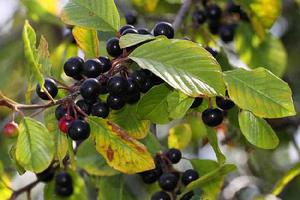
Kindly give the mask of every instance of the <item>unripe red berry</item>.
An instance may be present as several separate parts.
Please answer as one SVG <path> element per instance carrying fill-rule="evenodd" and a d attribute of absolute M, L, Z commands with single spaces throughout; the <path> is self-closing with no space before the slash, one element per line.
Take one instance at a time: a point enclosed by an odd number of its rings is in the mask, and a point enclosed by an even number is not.
<path fill-rule="evenodd" d="M 18 133 L 18 124 L 14 122 L 10 122 L 8 123 L 4 126 L 3 131 L 4 135 L 10 137 L 16 136 Z"/>
<path fill-rule="evenodd" d="M 74 118 L 70 116 L 64 116 L 66 117 L 62 117 L 59 121 L 59 128 L 63 133 L 67 133 L 68 131 L 68 129 L 72 121 L 74 121 Z"/>

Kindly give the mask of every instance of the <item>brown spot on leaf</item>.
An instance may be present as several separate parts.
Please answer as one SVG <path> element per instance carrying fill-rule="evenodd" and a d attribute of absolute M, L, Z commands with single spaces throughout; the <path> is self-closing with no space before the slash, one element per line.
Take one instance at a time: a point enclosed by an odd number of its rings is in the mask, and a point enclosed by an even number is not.
<path fill-rule="evenodd" d="M 107 157 L 109 161 L 112 161 L 114 157 L 114 152 L 111 147 L 110 145 L 109 145 L 106 151 Z"/>

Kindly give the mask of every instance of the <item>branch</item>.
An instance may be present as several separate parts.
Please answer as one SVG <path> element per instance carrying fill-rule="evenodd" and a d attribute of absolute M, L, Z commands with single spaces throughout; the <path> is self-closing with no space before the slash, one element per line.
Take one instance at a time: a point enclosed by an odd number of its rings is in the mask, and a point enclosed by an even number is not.
<path fill-rule="evenodd" d="M 182 23 L 183 19 L 184 19 L 185 15 L 189 8 L 192 2 L 192 0 L 185 0 L 177 14 L 173 23 L 173 27 L 175 31 L 179 28 Z"/>
<path fill-rule="evenodd" d="M 14 190 L 10 198 L 8 199 L 11 200 L 16 200 L 19 195 L 25 192 L 30 193 L 31 189 L 33 189 L 39 182 L 39 180 L 37 180 L 25 186 L 24 187 L 17 190 Z"/>

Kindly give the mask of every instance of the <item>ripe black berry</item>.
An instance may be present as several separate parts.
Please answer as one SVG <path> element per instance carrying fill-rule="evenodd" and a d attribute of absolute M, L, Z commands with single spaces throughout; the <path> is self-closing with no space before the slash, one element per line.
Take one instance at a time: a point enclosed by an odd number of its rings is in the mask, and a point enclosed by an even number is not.
<path fill-rule="evenodd" d="M 107 98 L 107 103 L 111 109 L 118 110 L 122 108 L 125 104 L 125 102 L 122 97 L 121 97 L 114 95 L 109 95 Z"/>
<path fill-rule="evenodd" d="M 127 80 L 126 79 L 126 78 L 119 76 L 115 76 L 111 78 L 110 78 L 107 84 L 107 88 L 109 93 L 117 95 L 125 94 L 127 92 L 129 85 Z"/>
<path fill-rule="evenodd" d="M 219 53 L 215 50 L 209 47 L 205 47 L 206 50 L 214 57 L 216 57 L 218 54 Z"/>
<path fill-rule="evenodd" d="M 209 108 L 205 110 L 202 114 L 202 119 L 205 124 L 209 126 L 213 127 L 217 126 L 221 124 L 223 120 L 223 113 L 220 109 L 216 108 L 215 109 Z"/>
<path fill-rule="evenodd" d="M 221 17 L 221 13 L 222 13 L 221 9 L 218 5 L 214 4 L 209 5 L 206 9 L 206 13 L 209 19 L 213 20 L 217 20 Z"/>
<path fill-rule="evenodd" d="M 58 90 L 57 85 L 54 80 L 47 78 L 49 79 L 45 79 L 44 85 L 45 89 L 46 89 L 52 98 L 55 98 L 56 94 L 57 96 Z M 49 98 L 46 93 L 41 91 L 41 88 L 39 84 L 37 84 L 36 88 L 36 92 L 39 97 L 44 100 L 49 100 Z"/>
<path fill-rule="evenodd" d="M 151 198 L 151 200 L 171 200 L 171 198 L 168 193 L 167 193 L 163 191 L 159 191 L 159 192 L 154 193 Z"/>
<path fill-rule="evenodd" d="M 122 35 L 123 31 L 128 30 L 126 29 L 133 28 L 133 29 L 136 28 L 132 25 L 127 24 L 123 26 L 119 29 L 119 34 Z"/>
<path fill-rule="evenodd" d="M 130 33 L 131 34 L 138 34 L 138 31 L 134 28 L 128 28 L 130 29 L 126 29 L 126 30 L 122 32 L 122 35 L 125 35 Z"/>
<path fill-rule="evenodd" d="M 190 170 L 187 170 L 182 174 L 181 181 L 184 185 L 187 185 L 193 181 L 194 181 L 199 178 L 198 172 L 192 169 L 188 169 Z"/>
<path fill-rule="evenodd" d="M 111 63 L 108 57 L 102 56 L 101 55 L 98 59 L 100 62 L 100 73 L 104 73 L 110 70 L 111 67 Z"/>
<path fill-rule="evenodd" d="M 231 100 L 227 98 L 225 99 L 222 97 L 216 97 L 216 103 L 218 107 L 224 110 L 228 110 L 234 107 L 235 105 L 235 103 Z"/>
<path fill-rule="evenodd" d="M 234 35 L 234 28 L 230 26 L 222 26 L 220 29 L 219 34 L 223 42 L 224 41 L 226 43 L 233 41 Z"/>
<path fill-rule="evenodd" d="M 98 77 L 101 73 L 101 64 L 99 60 L 97 59 L 88 59 L 90 60 L 86 60 L 83 65 L 83 73 L 86 77 L 90 78 L 94 78 Z"/>
<path fill-rule="evenodd" d="M 197 97 L 196 97 L 193 102 L 190 108 L 194 108 L 198 107 L 202 104 L 203 100 L 203 98 Z"/>
<path fill-rule="evenodd" d="M 94 78 L 91 78 L 87 79 L 81 84 L 80 91 L 82 97 L 86 99 L 96 99 L 98 97 L 100 88 L 100 84 L 98 80 Z"/>
<path fill-rule="evenodd" d="M 239 13 L 241 9 L 241 7 L 233 2 L 228 2 L 227 7 L 227 11 L 233 13 Z"/>
<path fill-rule="evenodd" d="M 59 120 L 63 117 L 67 115 L 67 109 L 62 105 L 60 105 L 56 107 L 55 114 L 57 120 Z"/>
<path fill-rule="evenodd" d="M 90 134 L 90 127 L 88 123 L 82 120 L 74 120 L 71 124 L 69 128 L 68 129 L 68 135 L 71 139 L 76 141 L 80 140 L 84 140 L 88 138 Z"/>
<path fill-rule="evenodd" d="M 126 23 L 131 25 L 135 25 L 137 22 L 137 17 L 136 13 L 132 12 L 127 12 L 125 15 Z"/>
<path fill-rule="evenodd" d="M 139 86 L 138 83 L 132 78 L 130 77 L 127 79 L 128 85 L 126 94 L 133 95 L 131 94 L 136 94 L 140 92 Z"/>
<path fill-rule="evenodd" d="M 141 173 L 140 174 L 144 183 L 149 184 L 151 184 L 155 182 L 156 180 L 157 182 L 158 177 L 156 171 L 154 170 L 148 170 L 150 171 L 146 171 Z"/>
<path fill-rule="evenodd" d="M 180 199 L 181 200 L 191 200 L 194 195 L 194 192 L 192 191 L 189 192 L 184 194 Z"/>
<path fill-rule="evenodd" d="M 138 102 L 141 96 L 140 93 L 135 93 L 137 94 L 127 95 L 126 95 L 125 99 L 126 103 L 130 104 L 134 104 Z"/>
<path fill-rule="evenodd" d="M 170 191 L 174 190 L 176 188 L 178 180 L 178 178 L 175 174 L 171 173 L 164 173 L 164 175 L 163 173 L 159 179 L 159 185 L 163 190 Z"/>
<path fill-rule="evenodd" d="M 71 185 L 72 186 L 67 186 L 63 187 L 55 185 L 55 192 L 58 196 L 67 197 L 73 194 L 73 186 Z"/>
<path fill-rule="evenodd" d="M 75 78 L 74 77 L 80 76 L 82 69 L 84 61 L 82 58 L 78 57 L 72 57 L 70 58 L 65 62 L 64 67 L 64 71 L 67 76 Z"/>
<path fill-rule="evenodd" d="M 110 39 L 107 42 L 106 49 L 108 54 L 113 57 L 117 57 L 121 55 L 123 51 L 122 50 L 119 45 L 119 39 L 115 37 Z"/>
<path fill-rule="evenodd" d="M 146 73 L 142 70 L 136 70 L 138 71 L 134 71 L 130 76 L 135 82 L 137 82 L 140 87 L 144 85 L 146 81 L 147 77 Z"/>
<path fill-rule="evenodd" d="M 40 181 L 45 182 L 50 182 L 54 177 L 55 173 L 55 169 L 51 166 L 47 168 L 47 169 L 40 173 L 36 174 L 37 177 Z"/>
<path fill-rule="evenodd" d="M 182 154 L 181 153 L 178 149 L 172 148 L 170 149 L 166 152 L 166 154 L 167 158 L 174 164 L 178 163 L 182 157 Z"/>
<path fill-rule="evenodd" d="M 105 103 L 97 103 L 93 105 L 92 110 L 92 115 L 95 116 L 105 118 L 109 115 L 109 108 L 107 104 Z"/>
<path fill-rule="evenodd" d="M 155 25 L 154 30 L 153 32 L 154 36 L 164 35 L 168 38 L 170 39 L 174 37 L 174 30 L 171 24 L 166 22 L 160 22 Z"/>
<path fill-rule="evenodd" d="M 82 111 L 88 115 L 91 113 L 91 107 L 87 102 L 82 99 L 81 99 L 77 101 L 76 104 Z"/>
<path fill-rule="evenodd" d="M 66 172 L 60 172 L 60 173 L 56 175 L 55 180 L 56 185 L 63 186 L 61 187 L 66 186 L 73 184 L 72 183 L 72 178 L 70 174 Z"/>
<path fill-rule="evenodd" d="M 210 21 L 208 25 L 209 29 L 212 34 L 217 34 L 219 31 L 220 27 L 220 23 L 217 21 L 211 20 L 213 21 Z"/>
<path fill-rule="evenodd" d="M 146 79 L 146 80 L 143 85 L 140 86 L 140 89 L 142 93 L 146 93 L 147 92 L 151 89 L 153 85 L 150 78 Z"/>
<path fill-rule="evenodd" d="M 192 15 L 192 20 L 194 24 L 203 24 L 206 20 L 206 16 L 204 12 L 202 11 L 195 11 Z"/>
<path fill-rule="evenodd" d="M 140 28 L 136 30 L 138 31 L 138 33 L 142 35 L 150 35 L 151 33 L 147 30 L 149 29 L 144 28 Z"/>

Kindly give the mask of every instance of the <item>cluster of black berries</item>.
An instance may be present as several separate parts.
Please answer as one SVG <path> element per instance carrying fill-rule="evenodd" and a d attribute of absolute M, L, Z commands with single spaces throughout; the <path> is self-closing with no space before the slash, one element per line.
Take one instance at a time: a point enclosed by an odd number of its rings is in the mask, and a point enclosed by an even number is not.
<path fill-rule="evenodd" d="M 43 172 L 36 174 L 37 177 L 39 181 L 47 183 L 48 182 L 52 181 L 54 177 L 55 177 L 55 190 L 56 194 L 62 197 L 67 197 L 73 194 L 73 183 L 72 178 L 70 174 L 66 172 L 60 172 L 55 176 L 55 168 L 52 167 L 54 166 L 50 166 L 50 167 L 43 171 Z"/>
<path fill-rule="evenodd" d="M 180 188 L 182 184 L 186 186 L 193 181 L 199 178 L 198 174 L 195 170 L 189 169 L 182 173 L 174 169 L 172 165 L 177 163 L 181 160 L 182 156 L 181 152 L 178 150 L 173 148 L 161 154 L 157 154 L 154 159 L 156 168 L 154 169 L 140 173 L 140 175 L 144 183 L 149 184 L 156 183 L 154 182 L 158 181 L 159 185 L 162 190 L 152 195 L 151 200 L 172 200 L 170 195 L 174 196 L 180 195 Z M 192 198 L 195 192 L 191 191 L 182 196 L 181 200 L 188 200 Z"/>
<path fill-rule="evenodd" d="M 235 105 L 235 103 L 231 100 L 229 98 L 227 92 L 225 98 L 221 97 L 216 97 L 216 103 L 218 107 L 219 108 L 209 108 L 203 111 L 202 115 L 202 119 L 204 123 L 208 126 L 213 127 L 215 127 L 221 124 L 223 120 L 224 116 L 224 111 L 226 111 L 234 107 Z M 195 108 L 201 105 L 203 100 L 202 98 L 198 97 L 194 99 L 194 101 L 191 107 L 191 108 Z"/>
<path fill-rule="evenodd" d="M 235 29 L 237 25 L 238 20 L 242 20 L 247 21 L 249 20 L 246 13 L 241 9 L 241 7 L 230 0 L 227 4 L 226 8 L 222 12 L 222 10 L 217 4 L 211 3 L 207 1 L 202 1 L 203 9 L 197 9 L 193 12 L 192 17 L 193 24 L 196 26 L 203 25 L 207 20 L 209 29 L 212 34 L 218 34 L 223 42 L 227 43 L 233 41 Z"/>

